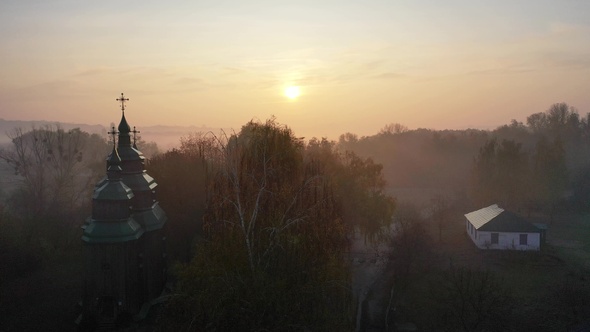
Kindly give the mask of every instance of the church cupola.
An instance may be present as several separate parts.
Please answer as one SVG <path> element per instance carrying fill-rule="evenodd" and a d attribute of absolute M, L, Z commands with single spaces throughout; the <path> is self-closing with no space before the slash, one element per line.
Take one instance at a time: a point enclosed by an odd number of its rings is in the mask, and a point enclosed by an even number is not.
<path fill-rule="evenodd" d="M 92 206 L 92 216 L 89 223 L 85 228 L 83 237 L 83 241 L 89 243 L 108 243 L 123 242 L 137 239 L 143 234 L 143 230 L 137 222 L 131 217 L 131 203 L 134 195 L 131 189 L 121 181 L 122 177 L 120 164 L 121 160 L 116 148 L 114 146 L 113 150 L 107 161 L 107 176 L 106 181 L 103 181 L 101 186 L 96 188 L 94 192 Z"/>

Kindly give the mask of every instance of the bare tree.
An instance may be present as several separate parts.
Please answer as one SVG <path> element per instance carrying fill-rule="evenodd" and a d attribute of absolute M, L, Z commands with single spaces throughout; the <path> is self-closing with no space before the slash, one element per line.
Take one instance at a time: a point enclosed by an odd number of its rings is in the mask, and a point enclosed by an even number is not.
<path fill-rule="evenodd" d="M 106 144 L 105 140 L 97 135 L 90 135 L 77 129 L 65 131 L 59 127 L 46 126 L 42 128 L 34 128 L 28 131 L 18 128 L 9 133 L 12 143 L 11 148 L 0 150 L 0 159 L 11 165 L 21 181 L 21 185 L 12 196 L 12 209 L 25 219 L 37 220 L 40 218 L 60 220 L 61 225 L 72 225 L 80 223 L 83 218 L 75 214 L 78 210 L 91 199 L 90 191 L 97 178 L 96 172 L 104 172 L 104 159 Z"/>
<path fill-rule="evenodd" d="M 335 188 L 334 169 L 325 163 L 323 150 L 308 154 L 302 139 L 295 138 L 289 128 L 277 125 L 272 118 L 264 123 L 251 122 L 242 127 L 239 133 L 215 138 L 214 146 L 217 151 L 205 151 L 210 175 L 208 184 L 203 238 L 196 242 L 196 253 L 191 262 L 182 272 L 179 291 L 188 295 L 177 300 L 183 301 L 182 308 L 192 307 L 187 320 L 191 325 L 225 330 L 229 329 L 252 330 L 278 330 L 288 326 L 297 329 L 323 330 L 348 326 L 350 304 L 347 263 L 343 252 L 347 252 L 348 244 L 347 237 L 348 229 L 341 216 Z M 208 144 L 199 139 L 194 141 L 194 151 Z"/>
<path fill-rule="evenodd" d="M 309 220 L 312 210 L 320 206 L 325 200 L 321 199 L 315 202 L 304 202 L 304 193 L 320 185 L 322 178 L 316 174 L 308 176 L 302 172 L 303 154 L 304 143 L 292 136 L 290 129 L 276 125 L 272 119 L 263 124 L 251 122 L 243 127 L 239 135 L 233 135 L 225 142 L 219 141 L 223 159 L 219 167 L 213 201 L 217 206 L 216 217 L 231 228 L 238 229 L 244 242 L 250 268 L 253 272 L 268 265 L 273 252 L 281 244 L 279 240 L 287 230 L 299 223 Z"/>
<path fill-rule="evenodd" d="M 404 133 L 409 131 L 408 127 L 399 123 L 391 123 L 386 125 L 380 130 L 379 134 L 390 134 L 388 135 L 399 134 Z"/>

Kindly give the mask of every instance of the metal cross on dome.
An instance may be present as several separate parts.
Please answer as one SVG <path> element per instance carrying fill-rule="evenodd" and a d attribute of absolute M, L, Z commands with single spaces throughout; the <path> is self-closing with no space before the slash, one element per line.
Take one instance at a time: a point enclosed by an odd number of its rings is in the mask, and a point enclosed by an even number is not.
<path fill-rule="evenodd" d="M 112 136 L 113 142 L 113 144 L 116 144 L 116 135 L 120 132 L 116 131 L 116 130 L 114 126 L 112 126 L 112 131 L 109 131 L 108 134 Z"/>
<path fill-rule="evenodd" d="M 134 125 L 133 130 L 134 131 L 130 131 L 133 133 L 133 144 L 134 148 L 137 148 L 136 145 L 137 134 L 141 133 L 140 131 L 136 130 L 136 128 Z"/>
<path fill-rule="evenodd" d="M 121 93 L 121 97 L 116 99 L 118 101 L 120 101 L 121 105 L 121 109 L 124 114 L 125 106 L 125 101 L 129 101 L 129 98 L 125 98 L 123 93 Z"/>

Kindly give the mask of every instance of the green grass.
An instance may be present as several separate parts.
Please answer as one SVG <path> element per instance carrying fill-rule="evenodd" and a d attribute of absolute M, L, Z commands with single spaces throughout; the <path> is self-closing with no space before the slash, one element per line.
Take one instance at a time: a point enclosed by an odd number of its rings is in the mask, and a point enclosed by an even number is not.
<path fill-rule="evenodd" d="M 565 326 L 574 326 L 590 313 L 590 307 L 577 304 L 574 310 L 568 303 L 570 296 L 562 291 L 572 288 L 574 293 L 585 297 L 580 301 L 586 301 L 585 291 L 590 292 L 590 238 L 590 215 L 582 216 L 557 216 L 549 226 L 547 234 L 549 244 L 540 252 L 481 250 L 474 245 L 465 233 L 463 216 L 458 214 L 444 230 L 440 241 L 437 224 L 430 224 L 429 229 L 433 244 L 434 262 L 430 265 L 431 271 L 426 274 L 416 277 L 398 306 L 398 318 L 402 321 L 414 321 L 421 328 L 433 327 L 432 309 L 433 291 L 445 280 L 442 271 L 448 270 L 451 264 L 455 267 L 468 267 L 475 270 L 488 270 L 492 272 L 501 285 L 507 289 L 513 298 L 514 303 L 512 328 L 521 330 L 558 331 Z M 572 310 L 579 311 L 579 317 L 571 316 Z"/>
<path fill-rule="evenodd" d="M 554 251 L 556 255 L 568 263 L 578 268 L 586 270 L 590 268 L 590 215 L 566 215 L 557 217 L 551 224 L 547 232 L 547 237 L 550 244 L 550 250 Z"/>

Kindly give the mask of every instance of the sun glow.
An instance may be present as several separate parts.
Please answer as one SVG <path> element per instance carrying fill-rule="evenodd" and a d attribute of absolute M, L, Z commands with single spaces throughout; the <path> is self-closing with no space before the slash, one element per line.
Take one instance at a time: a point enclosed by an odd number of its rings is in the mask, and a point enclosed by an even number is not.
<path fill-rule="evenodd" d="M 299 95 L 300 97 L 300 88 L 297 86 L 288 86 L 284 91 L 285 96 L 289 98 L 290 99 L 296 99 Z"/>

